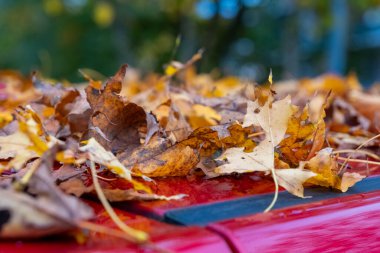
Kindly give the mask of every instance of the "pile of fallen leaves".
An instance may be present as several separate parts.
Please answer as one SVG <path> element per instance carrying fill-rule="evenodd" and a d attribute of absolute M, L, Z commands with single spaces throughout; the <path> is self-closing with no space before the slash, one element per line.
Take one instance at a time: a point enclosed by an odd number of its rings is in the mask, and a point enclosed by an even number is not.
<path fill-rule="evenodd" d="M 304 186 L 315 185 L 334 188 L 343 192 L 366 176 L 347 169 L 355 162 L 377 163 L 379 150 L 378 136 L 380 103 L 377 86 L 373 87 L 371 92 L 364 92 L 354 75 L 345 78 L 329 75 L 272 85 L 271 73 L 267 83 L 261 86 L 233 77 L 227 77 L 217 80 L 208 75 L 195 73 L 192 64 L 201 57 L 199 53 L 186 63 L 173 62 L 167 66 L 165 75 L 160 76 L 153 74 L 143 77 L 125 65 L 112 77 L 104 82 L 95 80 L 85 73 L 87 84 L 74 87 L 61 84 L 52 85 L 35 74 L 28 79 L 12 71 L 0 71 L 0 238 L 38 237 L 86 226 L 86 221 L 93 217 L 93 210 L 78 198 L 85 194 L 97 197 L 115 222 L 128 238 L 137 242 L 147 241 L 146 233 L 131 229 L 120 221 L 108 201 L 147 200 L 177 200 L 187 196 L 179 194 L 174 196 L 154 195 L 145 182 L 152 181 L 156 177 L 184 177 L 194 174 L 203 174 L 205 179 L 239 173 L 255 172 L 262 177 L 272 177 L 276 187 L 273 201 L 266 211 L 273 207 L 280 186 L 298 197 L 303 197 Z M 129 189 L 119 189 L 109 182 L 115 179 L 128 181 Z"/>

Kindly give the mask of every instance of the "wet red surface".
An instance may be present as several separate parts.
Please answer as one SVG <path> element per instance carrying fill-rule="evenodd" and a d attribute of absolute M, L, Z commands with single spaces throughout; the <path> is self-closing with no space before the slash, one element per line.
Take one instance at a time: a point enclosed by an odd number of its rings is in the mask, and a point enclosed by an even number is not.
<path fill-rule="evenodd" d="M 367 252 L 380 252 L 380 191 L 378 191 L 336 199 L 333 199 L 289 208 L 276 210 L 269 213 L 263 213 L 218 223 L 218 225 L 227 231 L 237 242 L 244 252 L 356 252 L 363 250 Z"/>
<path fill-rule="evenodd" d="M 168 210 L 176 208 L 185 207 L 197 204 L 202 204 L 228 200 L 252 195 L 273 192 L 274 190 L 274 185 L 271 179 L 266 177 L 260 177 L 254 174 L 245 174 L 238 177 L 232 176 L 226 176 L 207 180 L 200 176 L 188 178 L 175 178 L 155 179 L 155 183 L 151 183 L 151 187 L 154 192 L 158 194 L 168 196 L 178 194 L 186 194 L 187 196 L 181 200 L 165 201 L 143 202 L 134 202 L 133 205 L 142 209 L 151 210 L 158 214 L 161 214 Z"/>
<path fill-rule="evenodd" d="M 73 238 L 66 237 L 59 239 L 58 237 L 40 241 L 22 241 L 0 242 L 0 253 L 29 252 L 55 252 L 59 253 L 64 252 L 157 252 L 161 249 L 170 250 L 174 252 L 230 252 L 229 246 L 220 236 L 205 229 L 200 227 L 182 227 L 163 223 L 141 216 L 128 213 L 123 211 L 117 210 L 118 216 L 128 225 L 132 227 L 149 233 L 152 242 L 155 246 L 140 246 L 130 243 L 125 240 L 107 235 L 96 233 L 90 233 L 87 242 L 80 246 Z M 96 212 L 96 216 L 95 223 L 109 227 L 116 228 L 114 224 L 104 210 L 99 204 L 86 201 L 93 207 Z"/>
<path fill-rule="evenodd" d="M 181 200 L 164 201 L 142 202 L 132 202 L 135 209 L 162 215 L 167 211 L 172 209 L 185 207 L 200 204 L 212 203 L 234 199 L 241 197 L 251 196 L 260 194 L 273 192 L 275 187 L 272 179 L 256 173 L 248 173 L 237 176 L 225 176 L 212 179 L 205 179 L 201 176 L 183 177 L 176 177 L 160 178 L 154 179 L 154 183 L 149 184 L 154 193 L 167 196 L 183 193 L 189 195 Z M 346 170 L 350 172 L 356 172 L 365 175 L 373 176 L 380 175 L 380 166 L 352 163 Z M 122 182 L 115 182 L 116 185 L 122 185 Z"/>
<path fill-rule="evenodd" d="M 197 227 L 182 227 L 164 223 L 145 217 L 118 210 L 119 216 L 130 226 L 145 231 L 150 234 L 152 242 L 158 247 L 178 252 L 239 252 L 318 252 L 327 250 L 341 252 L 352 248 L 372 250 L 380 249 L 380 191 L 310 203 L 306 205 L 292 207 L 211 224 L 205 228 Z M 207 180 L 200 176 L 194 176 L 185 178 L 160 178 L 149 184 L 155 193 L 165 195 L 171 195 L 183 193 L 189 196 L 179 201 L 157 201 L 126 203 L 148 213 L 163 215 L 164 212 L 172 209 L 206 203 L 218 202 L 258 194 L 272 192 L 274 188 L 270 178 L 261 178 L 254 174 L 245 174 L 238 177 L 228 176 Z M 0 242 L 0 253 L 17 252 L 153 252 L 158 250 L 151 247 L 138 246 L 117 238 L 96 233 L 90 233 L 89 238 L 85 244 L 79 245 L 71 238 L 60 239 L 52 238 L 48 240 L 31 242 L 26 241 Z M 97 212 L 96 223 L 111 227 L 116 227 L 98 203 L 89 202 Z M 352 164 L 350 171 L 373 175 L 380 175 L 380 170 L 373 166 Z M 114 186 L 128 188 L 129 186 L 120 181 L 113 182 Z"/>

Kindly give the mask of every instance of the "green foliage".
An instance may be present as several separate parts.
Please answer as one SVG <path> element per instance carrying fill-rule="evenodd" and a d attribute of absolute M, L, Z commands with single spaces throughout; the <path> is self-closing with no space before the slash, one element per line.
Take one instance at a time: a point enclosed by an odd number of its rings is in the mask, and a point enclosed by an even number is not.
<path fill-rule="evenodd" d="M 80 67 L 95 69 L 108 76 L 123 63 L 148 71 L 162 72 L 162 66 L 173 58 L 184 62 L 200 48 L 205 48 L 206 52 L 198 67 L 202 71 L 210 71 L 216 68 L 221 69 L 223 74 L 239 75 L 260 81 L 264 80 L 270 66 L 278 78 L 314 75 L 329 69 L 327 65 L 329 36 L 334 32 L 331 28 L 334 17 L 331 6 L 331 1 L 286 0 L 282 1 L 266 0 L 249 1 L 245 0 L 152 0 L 141 0 L 137 1 L 117 0 L 110 1 L 100 0 L 58 0 L 24 1 L 0 0 L 0 69 L 7 68 L 18 69 L 25 73 L 38 69 L 45 75 L 60 79 L 64 77 L 72 81 L 82 80 L 77 71 Z M 349 7 L 351 23 L 346 24 L 353 27 L 360 21 L 365 11 L 379 5 L 379 1 L 369 0 L 359 1 L 349 0 L 345 2 Z M 347 70 L 367 70 L 367 63 L 362 66 L 356 65 L 362 53 L 349 53 Z M 208 10 L 200 3 L 206 3 L 213 5 L 209 9 L 216 12 L 205 18 L 198 11 Z M 230 17 L 223 15 L 224 7 L 231 15 L 232 7 L 226 7 L 223 3 L 234 4 L 238 7 Z M 175 44 L 176 38 L 181 35 L 181 42 L 177 51 Z"/>

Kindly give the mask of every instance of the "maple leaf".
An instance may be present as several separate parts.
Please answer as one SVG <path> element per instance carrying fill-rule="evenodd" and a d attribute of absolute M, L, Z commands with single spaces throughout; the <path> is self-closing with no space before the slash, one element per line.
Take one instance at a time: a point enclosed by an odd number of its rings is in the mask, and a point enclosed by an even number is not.
<path fill-rule="evenodd" d="M 237 172 L 241 173 L 245 172 L 262 171 L 271 173 L 276 183 L 278 178 L 278 184 L 282 186 L 296 196 L 303 197 L 303 188 L 302 184 L 309 178 L 315 175 L 313 172 L 305 170 L 301 167 L 297 169 L 283 169 L 275 170 L 275 148 L 284 138 L 287 128 L 289 119 L 293 113 L 289 96 L 273 103 L 270 95 L 264 105 L 260 106 L 259 100 L 248 103 L 247 113 L 242 126 L 248 126 L 252 125 L 259 126 L 265 131 L 265 139 L 260 142 L 258 146 L 254 148 L 252 152 L 244 152 L 244 148 L 233 148 L 227 149 L 224 153 L 218 160 L 225 163 L 215 169 L 215 173 L 228 173 Z M 274 202 L 277 197 L 275 195 Z"/>
<path fill-rule="evenodd" d="M 327 107 L 328 101 L 331 95 L 331 92 L 328 92 L 322 103 L 317 110 L 318 112 L 313 114 L 315 114 L 316 115 L 314 121 L 311 119 L 313 122 L 315 126 L 314 135 L 313 133 L 312 143 L 313 143 L 310 149 L 310 151 L 308 155 L 307 160 L 311 159 L 316 153 L 322 149 L 325 141 L 326 128 L 326 124 L 324 120 L 326 116 L 325 109 Z M 310 110 L 308 114 L 311 114 Z"/>
<path fill-rule="evenodd" d="M 220 160 L 227 160 L 227 162 L 216 169 L 218 173 L 246 172 L 259 171 L 271 171 L 274 167 L 275 148 L 281 141 L 285 135 L 289 119 L 292 113 L 290 97 L 287 97 L 282 100 L 277 101 L 272 103 L 270 98 L 263 106 L 260 106 L 259 101 L 248 102 L 247 114 L 244 120 L 243 127 L 251 126 L 252 125 L 259 126 L 265 131 L 265 139 L 260 142 L 258 146 L 254 148 L 252 152 L 246 153 L 244 149 L 238 148 L 227 149 Z"/>
<path fill-rule="evenodd" d="M 325 142 L 325 136 L 326 128 L 324 119 L 326 115 L 325 111 L 330 93 L 325 96 L 318 96 L 312 99 L 309 104 L 306 105 L 302 111 L 300 111 L 299 107 L 294 106 L 293 108 L 294 112 L 288 123 L 286 134 L 288 136 L 279 143 L 279 149 L 281 153 L 281 158 L 297 167 L 300 161 L 308 160 L 314 156 L 323 146 Z M 317 101 L 317 106 L 315 102 L 315 101 Z"/>
<path fill-rule="evenodd" d="M 308 119 L 308 107 L 306 107 L 300 112 L 298 107 L 294 107 L 294 112 L 288 123 L 288 125 L 286 133 L 287 137 L 283 139 L 279 145 L 279 149 L 281 153 L 281 158 L 287 161 L 293 165 L 298 165 L 299 161 L 306 160 L 311 148 L 311 143 L 306 143 L 312 139 L 315 131 L 315 127 L 313 123 Z"/>
<path fill-rule="evenodd" d="M 127 65 L 124 65 L 115 76 L 110 79 L 103 90 L 98 90 L 90 86 L 86 88 L 87 99 L 91 107 L 92 111 L 89 127 L 89 129 L 99 129 L 99 131 L 89 131 L 87 138 L 93 137 L 103 146 L 108 150 L 111 150 L 115 153 L 128 149 L 133 149 L 140 145 L 140 139 L 139 128 L 147 126 L 146 114 L 143 108 L 135 104 L 124 101 L 122 97 L 117 94 L 121 91 L 121 83 L 126 71 Z"/>
<path fill-rule="evenodd" d="M 355 173 L 345 172 L 340 180 L 340 184 L 339 184 L 335 187 L 337 188 L 343 192 L 346 192 L 347 190 L 358 182 L 365 178 L 366 177 L 359 174 L 360 173 Z"/>
<path fill-rule="evenodd" d="M 32 143 L 26 134 L 20 131 L 18 131 L 10 135 L 4 136 L 0 136 L 0 159 L 4 159 L 13 158 L 18 154 L 24 152 L 28 147 L 32 145 Z M 30 151 L 26 153 L 31 153 L 32 157 L 33 157 L 34 152 Z"/>
<path fill-rule="evenodd" d="M 147 145 L 141 146 L 131 152 L 127 151 L 118 155 L 118 157 L 124 166 L 131 171 L 151 177 L 168 176 L 184 176 L 188 174 L 191 169 L 193 169 L 199 160 L 198 151 L 190 147 L 185 143 L 180 143 L 173 145 L 167 140 L 157 137 L 151 140 Z"/>
<path fill-rule="evenodd" d="M 277 169 L 275 173 L 279 184 L 281 186 L 294 195 L 300 197 L 304 197 L 304 192 L 303 183 L 310 178 L 316 175 L 315 173 L 310 171 L 306 170 L 303 169 L 304 165 L 303 166 L 302 162 L 299 168 L 291 169 Z"/>
<path fill-rule="evenodd" d="M 357 182 L 361 181 L 364 177 L 357 173 L 344 172 L 341 176 L 339 170 L 340 166 L 338 165 L 336 157 L 333 156 L 331 148 L 326 148 L 319 151 L 316 156 L 311 159 L 305 164 L 305 168 L 315 173 L 315 176 L 307 180 L 307 183 L 309 183 L 326 187 L 333 187 L 340 190 L 344 192 L 350 187 L 354 185 Z"/>
<path fill-rule="evenodd" d="M 202 127 L 197 129 L 193 131 L 189 137 L 180 144 L 189 146 L 194 149 L 199 151 L 201 157 L 206 157 L 213 156 L 217 151 L 223 150 L 227 148 L 238 147 L 243 147 L 246 149 L 251 150 L 255 144 L 252 140 L 248 139 L 248 135 L 251 133 L 251 129 L 243 128 L 239 123 L 229 124 L 210 127 Z"/>

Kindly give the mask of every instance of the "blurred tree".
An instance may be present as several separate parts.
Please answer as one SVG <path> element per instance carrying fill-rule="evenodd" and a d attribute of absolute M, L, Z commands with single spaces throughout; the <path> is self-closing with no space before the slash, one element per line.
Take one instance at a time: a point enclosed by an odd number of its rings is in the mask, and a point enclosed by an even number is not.
<path fill-rule="evenodd" d="M 76 81 L 81 80 L 77 70 L 84 67 L 95 69 L 106 75 L 111 75 L 120 64 L 125 63 L 145 71 L 162 71 L 162 65 L 174 58 L 183 61 L 187 59 L 200 48 L 206 48 L 204 59 L 197 65 L 201 71 L 210 71 L 218 67 L 223 74 L 232 74 L 259 81 L 266 79 L 269 67 L 273 68 L 275 79 L 315 75 L 328 71 L 333 71 L 343 74 L 355 69 L 366 82 L 380 79 L 376 66 L 380 61 L 380 0 L 322 0 L 318 1 L 306 0 L 143 0 L 136 1 L 118 0 L 59 0 L 25 1 L 0 0 L 0 68 L 15 68 L 27 73 L 34 69 L 40 70 L 44 75 Z M 174 52 L 176 39 L 180 34 L 181 40 L 179 48 Z"/>

